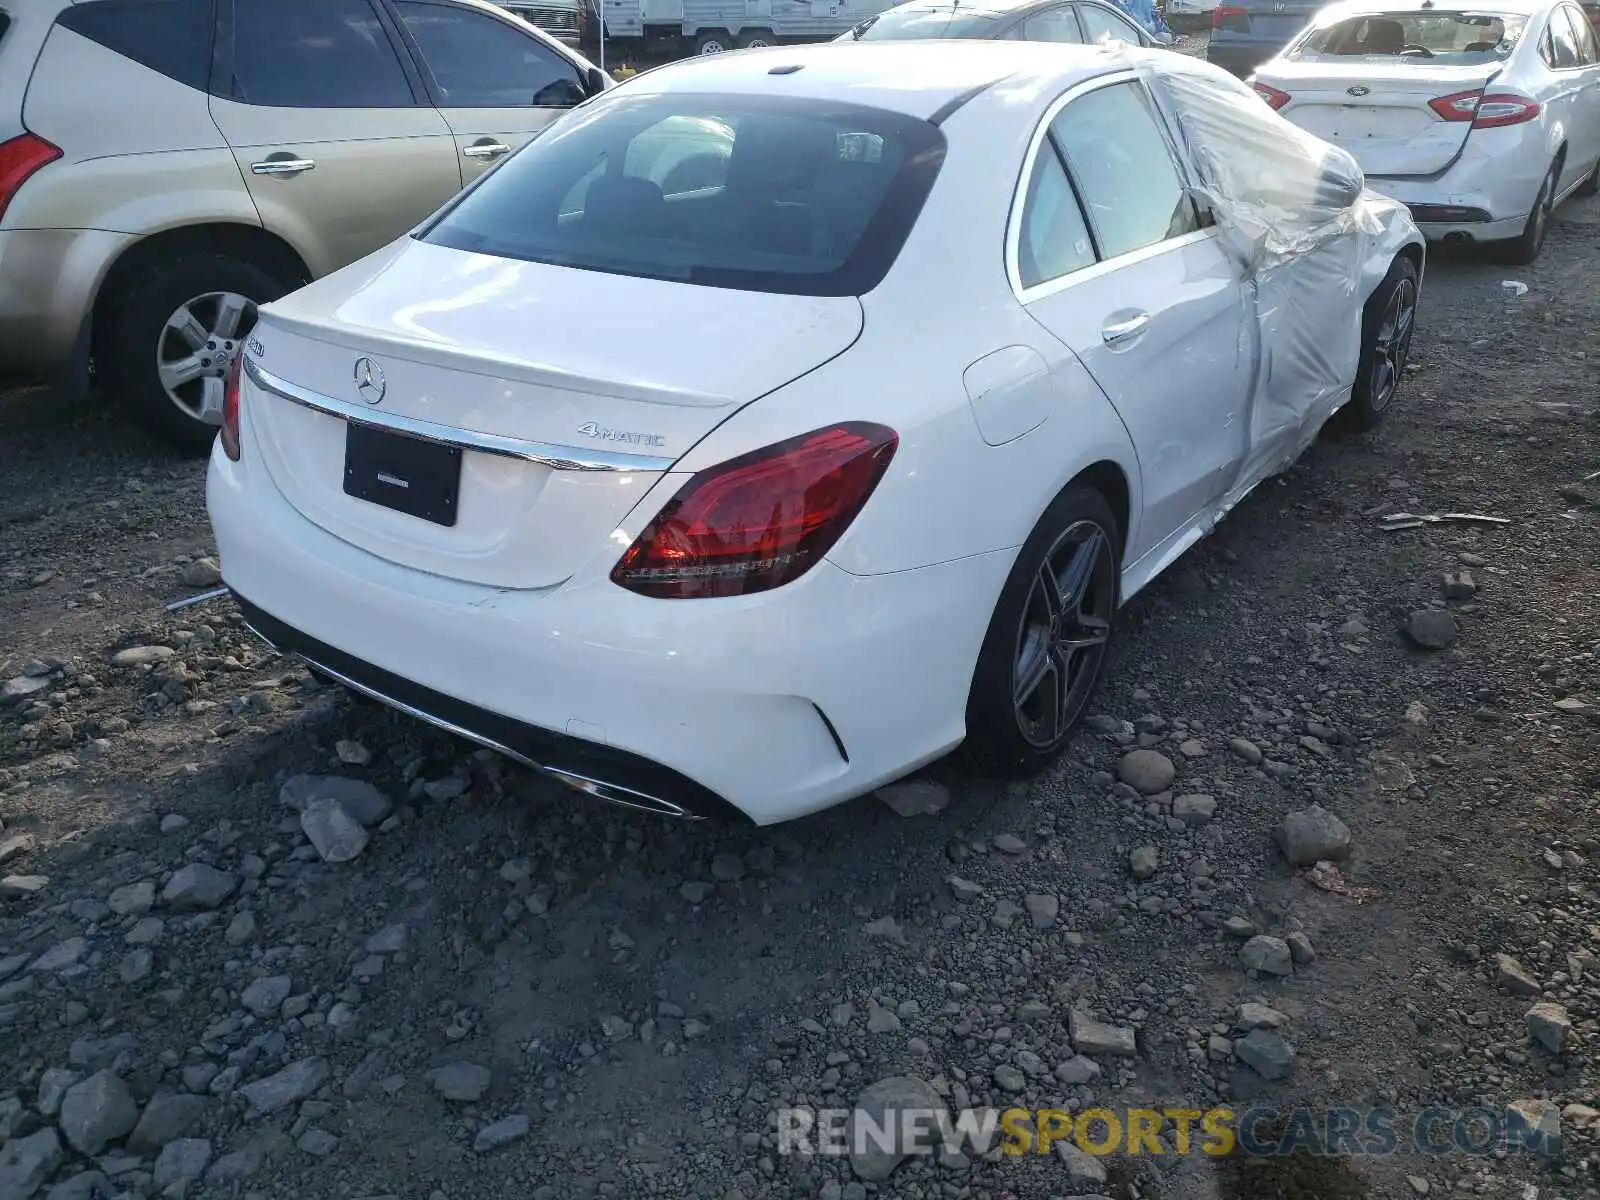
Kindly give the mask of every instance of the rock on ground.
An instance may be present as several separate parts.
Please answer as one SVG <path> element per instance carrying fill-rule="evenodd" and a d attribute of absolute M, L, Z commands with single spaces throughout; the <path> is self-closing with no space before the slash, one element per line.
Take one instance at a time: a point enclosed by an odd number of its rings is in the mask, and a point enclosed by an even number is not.
<path fill-rule="evenodd" d="M 1132 1028 L 1113 1025 L 1095 1020 L 1076 1010 L 1072 1010 L 1069 1017 L 1069 1030 L 1073 1047 L 1079 1055 L 1133 1057 L 1137 1052 L 1136 1032 Z"/>
<path fill-rule="evenodd" d="M 232 895 L 238 884 L 237 876 L 203 863 L 191 863 L 181 868 L 173 874 L 163 890 L 162 899 L 171 910 L 181 913 L 207 911 L 217 908 Z"/>
<path fill-rule="evenodd" d="M 531 1127 L 530 1119 L 525 1114 L 516 1114 L 502 1119 L 479 1130 L 474 1141 L 474 1150 L 480 1154 L 507 1144 L 526 1135 Z"/>
<path fill-rule="evenodd" d="M 13 1139 L 0 1148 L 0 1197 L 26 1199 L 37 1191 L 61 1163 L 64 1154 L 55 1129 L 47 1127 L 25 1137 Z"/>
<path fill-rule="evenodd" d="M 1271 1081 L 1280 1080 L 1289 1076 L 1296 1056 L 1291 1045 L 1278 1032 L 1257 1028 L 1234 1043 L 1234 1052 L 1239 1059 L 1258 1073 L 1262 1078 Z"/>
<path fill-rule="evenodd" d="M 1526 1015 L 1526 1023 L 1530 1036 L 1552 1054 L 1561 1054 L 1565 1048 L 1572 1029 L 1572 1023 L 1567 1010 L 1563 1005 L 1551 1002 L 1542 1002 L 1533 1006 Z"/>
<path fill-rule="evenodd" d="M 1426 649 L 1437 650 L 1445 649 L 1454 644 L 1458 636 L 1458 630 L 1453 616 L 1448 610 L 1431 608 L 1414 611 L 1407 620 L 1404 629 L 1409 639 L 1418 646 Z"/>
<path fill-rule="evenodd" d="M 159 1150 L 168 1143 L 186 1135 L 200 1124 L 210 1103 L 204 1096 L 180 1093 L 163 1093 L 155 1096 L 149 1101 L 128 1139 L 127 1148 L 134 1153 L 143 1154 Z"/>
<path fill-rule="evenodd" d="M 113 1070 L 103 1069 L 67 1089 L 62 1101 L 59 1123 L 63 1136 L 74 1149 L 85 1155 L 97 1155 L 113 1141 L 129 1133 L 140 1119 L 138 1106 L 122 1079 Z"/>
<path fill-rule="evenodd" d="M 240 1093 L 248 1102 L 253 1112 L 260 1115 L 268 1115 L 308 1098 L 330 1078 L 331 1067 L 327 1059 L 314 1055 L 293 1063 L 274 1074 L 240 1088 Z"/>
<path fill-rule="evenodd" d="M 1287 861 L 1293 866 L 1308 866 L 1320 861 L 1339 861 L 1349 856 L 1352 839 L 1351 831 L 1339 818 L 1319 805 L 1313 805 L 1306 809 L 1286 814 L 1279 828 L 1276 840 Z"/>
<path fill-rule="evenodd" d="M 937 814 L 947 807 L 951 800 L 951 793 L 942 783 L 929 779 L 912 778 L 887 785 L 875 791 L 876 796 L 899 816 L 907 818 Z"/>
<path fill-rule="evenodd" d="M 337 776 L 298 775 L 288 780 L 279 791 L 280 801 L 296 812 L 302 812 L 310 805 L 320 800 L 336 800 L 349 815 L 365 827 L 374 827 L 384 820 L 392 813 L 392 802 L 385 793 L 369 782 Z"/>
<path fill-rule="evenodd" d="M 901 1140 L 905 1130 L 900 1114 L 909 1111 L 928 1113 L 948 1110 L 944 1100 L 927 1081 L 912 1076 L 891 1076 L 868 1085 L 857 1097 L 847 1126 L 851 1165 L 858 1179 L 870 1183 L 882 1183 L 917 1147 L 916 1143 L 908 1144 Z M 872 1130 L 888 1130 L 887 1147 L 880 1147 L 871 1135 Z M 937 1137 L 932 1131 L 933 1121 L 929 1120 L 930 1136 Z"/>
<path fill-rule="evenodd" d="M 479 1100 L 488 1090 L 492 1076 L 487 1068 L 468 1062 L 457 1062 L 429 1071 L 427 1077 L 429 1083 L 440 1097 L 449 1101 L 470 1103 Z"/>
<path fill-rule="evenodd" d="M 335 864 L 349 862 L 358 857 L 368 844 L 370 835 L 361 822 L 348 812 L 339 800 L 324 797 L 309 801 L 301 812 L 300 821 L 302 828 L 323 861 Z"/>
<path fill-rule="evenodd" d="M 1171 760 L 1159 752 L 1148 749 L 1139 749 L 1130 752 L 1122 757 L 1118 765 L 1118 775 L 1121 781 L 1145 795 L 1155 795 L 1170 788 L 1175 778 L 1176 770 Z"/>
<path fill-rule="evenodd" d="M 1267 935 L 1257 935 L 1245 942 L 1239 953 L 1240 961 L 1248 969 L 1275 976 L 1286 976 L 1293 973 L 1293 959 L 1291 946 L 1283 939 Z"/>

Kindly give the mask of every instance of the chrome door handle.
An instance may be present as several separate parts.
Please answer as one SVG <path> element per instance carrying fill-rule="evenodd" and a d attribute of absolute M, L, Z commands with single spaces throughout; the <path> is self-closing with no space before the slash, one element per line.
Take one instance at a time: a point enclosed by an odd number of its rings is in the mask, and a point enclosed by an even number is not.
<path fill-rule="evenodd" d="M 499 143 L 480 143 L 463 148 L 462 155 L 469 158 L 493 160 L 510 153 L 512 147 Z"/>
<path fill-rule="evenodd" d="M 1117 344 L 1131 339 L 1143 332 L 1151 319 L 1148 313 L 1139 312 L 1123 320 L 1109 323 L 1102 327 L 1102 339 L 1107 344 Z"/>
<path fill-rule="evenodd" d="M 314 169 L 317 163 L 311 159 L 274 158 L 250 164 L 253 174 L 282 176 L 295 175 Z"/>

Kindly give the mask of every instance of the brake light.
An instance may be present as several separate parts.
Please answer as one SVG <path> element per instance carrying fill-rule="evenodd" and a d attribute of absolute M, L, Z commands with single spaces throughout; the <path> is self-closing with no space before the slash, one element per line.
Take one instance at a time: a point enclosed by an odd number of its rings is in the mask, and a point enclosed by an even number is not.
<path fill-rule="evenodd" d="M 1213 29 L 1221 29 L 1229 18 L 1243 17 L 1247 16 L 1247 10 L 1241 6 L 1226 4 L 1220 4 L 1213 9 L 1212 25 Z"/>
<path fill-rule="evenodd" d="M 0 218 L 4 214 L 12 199 L 24 183 L 41 168 L 62 157 L 62 150 L 51 143 L 30 133 L 24 133 L 0 143 Z"/>
<path fill-rule="evenodd" d="M 1258 95 L 1274 110 L 1281 110 L 1292 98 L 1290 94 L 1262 83 L 1256 82 L 1251 85 Z"/>
<path fill-rule="evenodd" d="M 222 421 L 219 436 L 223 451 L 231 461 L 238 462 L 241 456 L 240 419 L 240 399 L 243 356 L 239 354 L 232 359 L 226 379 L 223 404 Z"/>
<path fill-rule="evenodd" d="M 1438 98 L 1429 102 L 1430 108 L 1444 120 L 1455 122 L 1473 121 L 1473 128 L 1495 128 L 1525 123 L 1538 117 L 1542 108 L 1538 102 L 1526 96 L 1509 92 L 1483 94 L 1480 104 L 1480 92 L 1469 91 Z"/>
<path fill-rule="evenodd" d="M 817 430 L 733 459 L 696 474 L 636 539 L 611 572 L 612 581 L 635 593 L 661 599 L 740 596 L 772 589 L 799 578 L 829 551 L 860 512 L 884 474 L 899 442 L 895 431 L 876 424 L 851 422 Z"/>

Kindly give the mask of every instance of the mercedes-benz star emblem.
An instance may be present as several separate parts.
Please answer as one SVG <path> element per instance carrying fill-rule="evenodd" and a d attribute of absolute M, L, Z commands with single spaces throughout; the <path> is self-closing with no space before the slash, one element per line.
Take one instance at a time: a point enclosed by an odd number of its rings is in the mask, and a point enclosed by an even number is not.
<path fill-rule="evenodd" d="M 361 399 L 369 405 L 376 405 L 382 402 L 386 389 L 386 381 L 382 369 L 368 357 L 362 357 L 356 361 L 354 369 L 354 379 L 357 391 Z"/>
<path fill-rule="evenodd" d="M 1358 85 L 1347 88 L 1347 93 L 1353 97 L 1363 97 L 1370 94 L 1370 89 L 1365 86 Z"/>

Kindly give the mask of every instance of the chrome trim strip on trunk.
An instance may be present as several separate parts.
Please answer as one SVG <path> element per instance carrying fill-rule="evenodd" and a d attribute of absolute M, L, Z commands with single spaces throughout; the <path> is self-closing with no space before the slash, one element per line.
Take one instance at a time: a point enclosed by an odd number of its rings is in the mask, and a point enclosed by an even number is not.
<path fill-rule="evenodd" d="M 676 460 L 664 457 L 638 455 L 525 440 L 459 428 L 391 413 L 382 413 L 363 405 L 329 396 L 292 383 L 267 371 L 246 354 L 243 358 L 244 372 L 256 386 L 294 404 L 357 424 L 398 433 L 439 444 L 526 461 L 556 470 L 603 472 L 666 472 Z"/>

